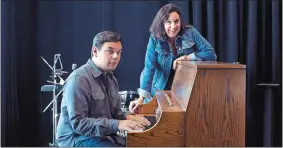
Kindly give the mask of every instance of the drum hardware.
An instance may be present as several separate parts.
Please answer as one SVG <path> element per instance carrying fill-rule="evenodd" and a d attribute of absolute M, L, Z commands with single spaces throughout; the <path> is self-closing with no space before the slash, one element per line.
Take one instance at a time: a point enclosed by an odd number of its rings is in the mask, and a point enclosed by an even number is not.
<path fill-rule="evenodd" d="M 53 96 L 51 101 L 46 107 L 43 111 L 44 112 L 46 112 L 48 108 L 52 105 L 53 106 L 52 111 L 52 119 L 53 126 L 52 139 L 52 143 L 49 143 L 49 146 L 52 147 L 56 147 L 58 146 L 56 140 L 56 131 L 58 120 L 60 113 L 58 113 L 58 98 L 63 91 L 63 89 L 62 88 L 65 83 L 65 81 L 61 76 L 68 73 L 69 72 L 63 71 L 63 66 L 61 60 L 61 54 L 55 54 L 54 57 L 54 62 L 52 67 L 41 55 L 41 57 L 42 59 L 52 71 L 52 75 L 50 76 L 49 76 L 52 80 L 53 81 L 47 80 L 47 82 L 53 84 L 51 85 L 45 85 L 41 87 L 41 91 L 52 91 L 53 94 L 51 95 Z M 72 70 L 75 70 L 76 68 L 76 64 L 73 64 L 72 66 Z M 56 64 L 57 66 L 59 62 L 59 68 L 56 67 Z"/>

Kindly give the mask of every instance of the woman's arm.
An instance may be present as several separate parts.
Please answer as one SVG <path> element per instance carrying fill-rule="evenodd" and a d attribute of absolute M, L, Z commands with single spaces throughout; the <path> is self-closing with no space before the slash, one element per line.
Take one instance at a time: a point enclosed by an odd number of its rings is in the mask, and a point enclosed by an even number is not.
<path fill-rule="evenodd" d="M 152 34 L 149 39 L 148 46 L 147 44 L 147 49 L 145 57 L 145 65 L 140 77 L 140 88 L 138 88 L 138 92 L 141 97 L 143 97 L 147 98 L 151 97 L 151 90 L 153 78 L 156 68 L 157 54 L 155 50 L 156 40 Z"/>
<path fill-rule="evenodd" d="M 192 34 L 192 36 L 198 48 L 198 52 L 197 50 L 196 53 L 193 54 L 198 58 L 199 58 L 204 61 L 216 61 L 217 57 L 215 52 L 213 48 L 205 38 L 193 27 L 191 28 Z"/>

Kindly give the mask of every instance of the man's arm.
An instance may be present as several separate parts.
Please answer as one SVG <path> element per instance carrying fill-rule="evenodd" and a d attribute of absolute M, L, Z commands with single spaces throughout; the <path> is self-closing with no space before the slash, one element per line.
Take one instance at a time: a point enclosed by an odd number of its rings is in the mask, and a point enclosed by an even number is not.
<path fill-rule="evenodd" d="M 80 76 L 74 76 L 65 84 L 64 97 L 65 100 L 67 104 L 67 109 L 72 128 L 74 129 L 74 131 L 80 134 L 88 136 L 104 136 L 112 133 L 116 133 L 118 130 L 118 120 L 103 118 L 93 118 L 89 116 L 90 100 L 92 96 L 91 95 L 91 90 L 89 85 L 86 79 Z"/>

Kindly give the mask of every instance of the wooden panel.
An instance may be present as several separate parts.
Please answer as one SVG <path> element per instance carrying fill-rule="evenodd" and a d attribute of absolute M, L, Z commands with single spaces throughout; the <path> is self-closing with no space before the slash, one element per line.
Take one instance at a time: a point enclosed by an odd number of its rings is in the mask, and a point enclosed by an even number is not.
<path fill-rule="evenodd" d="M 164 146 L 171 146 L 176 147 L 185 145 L 185 141 L 184 137 L 185 133 L 184 127 L 185 123 L 185 112 L 177 101 L 172 99 L 173 106 L 169 106 L 169 105 L 165 96 L 165 92 L 170 98 L 171 96 L 171 92 L 169 91 L 159 91 L 156 96 L 158 105 L 158 107 L 160 110 L 160 115 L 157 115 L 157 121 L 155 125 L 149 129 L 145 131 L 139 132 L 129 132 L 127 138 L 127 146 L 134 147 L 140 147 L 159 146 L 157 147 Z"/>
<path fill-rule="evenodd" d="M 159 121 L 157 121 L 157 124 L 151 128 L 143 132 L 129 132 L 127 138 L 127 146 L 130 147 L 152 147 L 156 146 L 161 147 L 161 146 L 165 147 L 170 146 L 178 147 L 186 145 L 185 144 L 184 135 L 184 125 L 185 121 L 184 117 L 185 113 L 183 112 L 163 112 Z"/>
<path fill-rule="evenodd" d="M 157 103 L 156 97 L 154 96 L 153 98 L 149 103 L 145 104 L 141 107 L 139 107 L 137 112 L 140 114 L 155 114 L 155 112 L 158 106 Z"/>
<path fill-rule="evenodd" d="M 187 116 L 186 122 L 187 126 L 186 133 L 186 146 L 245 146 L 245 70 L 234 69 L 222 70 L 208 70 L 198 70 L 196 81 L 194 85 L 189 104 L 186 112 Z"/>
<path fill-rule="evenodd" d="M 158 105 L 160 108 L 162 112 L 176 112 L 185 111 L 185 110 L 175 98 L 172 97 L 177 96 L 173 93 L 175 92 L 169 91 L 157 91 L 156 93 L 156 97 L 159 98 L 158 101 Z M 172 103 L 172 106 L 170 106 L 169 102 L 167 100 L 165 94 L 166 94 Z"/>

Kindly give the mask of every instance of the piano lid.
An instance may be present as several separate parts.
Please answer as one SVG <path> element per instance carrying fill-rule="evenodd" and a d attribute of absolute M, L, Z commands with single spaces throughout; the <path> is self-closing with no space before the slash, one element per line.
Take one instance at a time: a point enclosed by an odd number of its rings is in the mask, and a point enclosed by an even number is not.
<path fill-rule="evenodd" d="M 209 69 L 214 68 L 216 69 L 223 68 L 227 69 L 231 68 L 229 69 L 242 68 L 246 68 L 246 66 L 242 64 L 227 63 L 223 62 L 213 61 L 178 61 L 178 64 L 194 68 L 199 68 L 197 69 L 204 68 L 211 68 Z"/>

